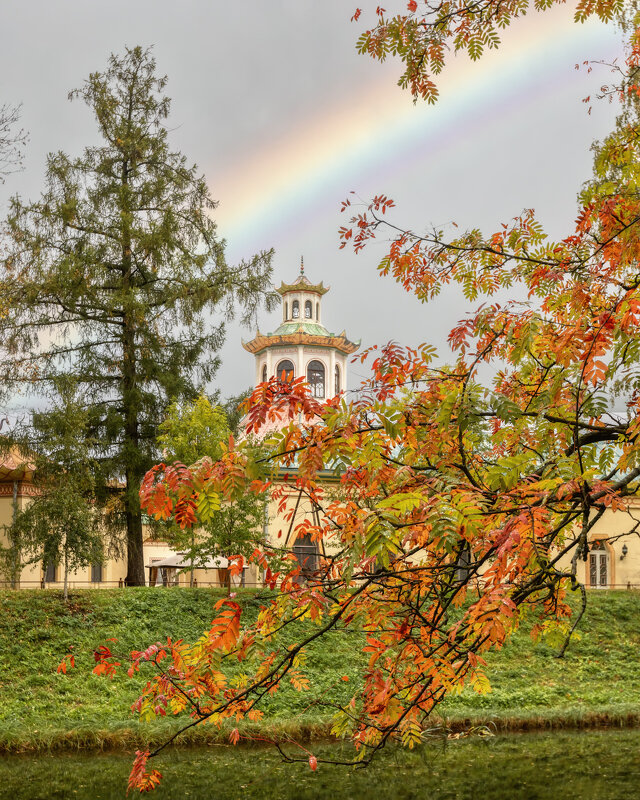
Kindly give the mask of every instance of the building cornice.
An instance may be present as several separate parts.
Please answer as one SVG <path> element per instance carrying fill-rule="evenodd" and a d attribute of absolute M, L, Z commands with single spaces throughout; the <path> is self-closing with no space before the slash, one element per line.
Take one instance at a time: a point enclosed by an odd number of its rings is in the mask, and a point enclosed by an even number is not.
<path fill-rule="evenodd" d="M 41 494 L 41 490 L 31 482 L 16 480 L 16 497 L 34 497 Z M 0 483 L 0 497 L 14 497 L 14 481 L 4 481 Z"/>
<path fill-rule="evenodd" d="M 259 333 L 249 342 L 242 341 L 242 345 L 245 350 L 254 354 L 258 354 L 267 349 L 275 346 L 290 345 L 320 346 L 325 348 L 337 350 L 345 354 L 353 354 L 360 346 L 360 342 L 353 342 L 347 339 L 345 331 L 338 335 L 320 336 L 299 331 L 299 332 L 283 335 L 266 335 Z"/>

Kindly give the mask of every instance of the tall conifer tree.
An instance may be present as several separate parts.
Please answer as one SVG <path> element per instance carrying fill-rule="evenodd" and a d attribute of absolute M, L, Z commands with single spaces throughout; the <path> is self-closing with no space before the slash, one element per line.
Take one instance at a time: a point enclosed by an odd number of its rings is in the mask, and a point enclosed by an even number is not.
<path fill-rule="evenodd" d="M 86 148 L 78 159 L 59 152 L 48 156 L 45 192 L 32 204 L 13 199 L 8 224 L 10 247 L 3 281 L 11 303 L 11 312 L 0 324 L 14 363 L 6 380 L 36 383 L 40 396 L 63 374 L 72 374 L 83 392 L 91 438 L 97 442 L 97 500 L 110 510 L 109 520 L 126 533 L 129 586 L 145 583 L 139 493 L 141 478 L 154 461 L 158 425 L 170 400 L 195 397 L 201 384 L 211 378 L 218 364 L 215 354 L 223 339 L 223 322 L 212 323 L 216 311 L 228 317 L 238 305 L 245 320 L 251 318 L 262 299 L 270 300 L 271 251 L 264 251 L 234 267 L 228 265 L 209 212 L 215 207 L 204 179 L 182 154 L 171 150 L 165 125 L 171 103 L 164 93 L 167 77 L 157 77 L 155 61 L 149 51 L 138 47 L 111 57 L 106 71 L 92 74 L 82 87 L 68 97 L 82 99 L 93 111 L 102 142 Z"/>

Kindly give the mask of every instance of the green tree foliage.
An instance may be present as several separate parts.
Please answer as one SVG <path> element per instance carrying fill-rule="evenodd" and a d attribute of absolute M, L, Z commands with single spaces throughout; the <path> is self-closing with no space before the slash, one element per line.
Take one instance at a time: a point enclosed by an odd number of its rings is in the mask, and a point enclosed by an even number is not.
<path fill-rule="evenodd" d="M 169 524 L 167 537 L 175 548 L 185 552 L 191 564 L 191 582 L 193 582 L 193 569 L 206 564 L 208 560 L 217 556 L 250 555 L 257 546 L 263 543 L 266 507 L 264 493 L 258 495 L 243 491 L 221 504 L 217 493 L 203 491 L 199 496 L 198 511 L 201 524 L 197 529 L 184 529 L 175 524 Z M 227 450 L 232 431 L 228 415 L 230 411 L 237 426 L 238 408 L 237 398 L 232 398 L 224 408 L 212 405 L 206 396 L 200 395 L 195 401 L 181 405 L 175 402 L 169 407 L 167 417 L 160 427 L 159 443 L 167 462 L 177 461 L 190 466 L 206 458 L 214 462 L 220 459 Z"/>
<path fill-rule="evenodd" d="M 82 87 L 69 95 L 84 101 L 94 113 L 100 140 L 75 159 L 62 152 L 48 155 L 45 190 L 38 201 L 27 203 L 14 197 L 8 221 L 10 254 L 4 261 L 3 289 L 12 309 L 2 323 L 2 334 L 13 360 L 4 377 L 13 387 L 20 382 L 37 386 L 38 394 L 51 398 L 51 389 L 60 375 L 75 376 L 82 399 L 93 444 L 97 502 L 111 511 L 107 518 L 113 532 L 126 530 L 129 586 L 145 583 L 139 494 L 141 478 L 157 457 L 157 427 L 171 398 L 194 398 L 200 385 L 211 379 L 219 363 L 215 354 L 223 339 L 224 321 L 239 305 L 244 322 L 252 318 L 261 299 L 270 303 L 271 252 L 263 252 L 235 266 L 229 266 L 209 212 L 215 207 L 205 180 L 182 154 L 171 150 L 165 125 L 171 105 L 164 93 L 166 77 L 157 77 L 152 54 L 138 47 L 111 58 L 105 72 L 91 74 Z"/>
<path fill-rule="evenodd" d="M 229 425 L 232 434 L 236 437 L 239 433 L 244 414 L 244 403 L 251 395 L 253 391 L 253 386 L 237 395 L 231 397 L 224 402 L 223 406 Z"/>
<path fill-rule="evenodd" d="M 10 531 L 10 538 L 19 549 L 22 559 L 32 563 L 40 561 L 45 569 L 47 564 L 61 565 L 64 577 L 64 597 L 68 595 L 68 574 L 75 570 L 103 560 L 103 537 L 101 519 L 92 501 L 94 496 L 94 466 L 92 456 L 93 444 L 87 436 L 88 415 L 73 381 L 64 376 L 56 384 L 58 404 L 49 412 L 32 414 L 32 427 L 27 434 L 27 443 L 32 445 L 36 434 L 36 449 L 29 454 L 34 465 L 35 485 L 37 493 L 25 509 L 17 513 Z"/>
<path fill-rule="evenodd" d="M 220 406 L 213 406 L 206 395 L 201 394 L 194 401 L 182 404 L 174 401 L 168 408 L 166 417 L 159 427 L 160 434 L 158 440 L 166 459 L 173 461 L 179 461 L 184 464 L 191 464 L 206 456 L 216 460 L 220 457 L 223 443 L 227 441 L 231 433 L 225 412 Z"/>

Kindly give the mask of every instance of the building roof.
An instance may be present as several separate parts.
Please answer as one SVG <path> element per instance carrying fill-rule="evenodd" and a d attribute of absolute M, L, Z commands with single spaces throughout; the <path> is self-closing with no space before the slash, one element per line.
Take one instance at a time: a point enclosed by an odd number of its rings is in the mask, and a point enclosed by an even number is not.
<path fill-rule="evenodd" d="M 29 481 L 33 480 L 33 474 L 35 470 L 35 464 L 26 457 L 20 454 L 17 449 L 12 449 L 11 451 L 0 456 L 0 482 L 12 481 L 16 480 L 21 481 Z"/>
<path fill-rule="evenodd" d="M 289 284 L 282 282 L 280 286 L 275 290 L 282 296 L 283 296 L 291 292 L 298 292 L 302 291 L 307 292 L 312 292 L 322 296 L 330 290 L 330 287 L 324 287 L 323 282 L 316 284 L 311 283 L 304 273 L 301 273 L 293 283 Z"/>
<path fill-rule="evenodd" d="M 281 345 L 308 345 L 319 346 L 336 349 L 346 354 L 350 354 L 356 351 L 360 345 L 360 341 L 353 342 L 348 339 L 345 331 L 337 335 L 329 332 L 321 325 L 295 322 L 282 325 L 276 332 L 263 334 L 258 331 L 255 337 L 249 342 L 241 341 L 244 349 L 252 353 L 257 354 L 269 347 Z M 313 333 L 305 329 L 310 327 L 323 329 L 324 333 Z M 281 328 L 292 328 L 285 333 L 279 333 Z"/>
<path fill-rule="evenodd" d="M 287 335 L 299 332 L 303 332 L 310 335 L 321 336 L 333 336 L 322 324 L 305 319 L 297 319 L 285 322 L 280 325 L 273 334 L 266 334 L 276 336 Z"/>

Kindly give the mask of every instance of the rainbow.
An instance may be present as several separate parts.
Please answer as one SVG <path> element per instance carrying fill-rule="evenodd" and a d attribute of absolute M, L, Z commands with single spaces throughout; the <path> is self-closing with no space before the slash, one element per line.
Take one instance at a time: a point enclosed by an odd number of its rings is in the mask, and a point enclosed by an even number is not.
<path fill-rule="evenodd" d="M 222 172 L 209 169 L 214 195 L 221 200 L 216 216 L 220 234 L 227 239 L 236 256 L 243 256 L 301 226 L 330 200 L 336 206 L 357 185 L 345 185 L 345 180 L 375 186 L 376 192 L 385 190 L 378 179 L 389 170 L 408 170 L 425 158 L 443 158 L 452 147 L 464 144 L 465 120 L 473 118 L 487 129 L 503 123 L 505 113 L 527 114 L 552 85 L 575 80 L 572 64 L 590 58 L 612 58 L 622 52 L 621 37 L 614 28 L 592 20 L 582 24 L 574 23 L 569 9 L 563 7 L 519 21 L 503 33 L 501 49 L 487 53 L 473 65 L 466 56 L 455 58 L 439 78 L 440 101 L 434 106 L 412 104 L 408 95 L 396 87 L 390 71 L 398 72 L 397 62 L 376 72 L 376 65 L 370 64 L 375 79 L 355 97 L 342 97 L 331 107 L 320 107 L 315 115 L 298 121 L 287 136 L 248 155 L 241 154 Z"/>

